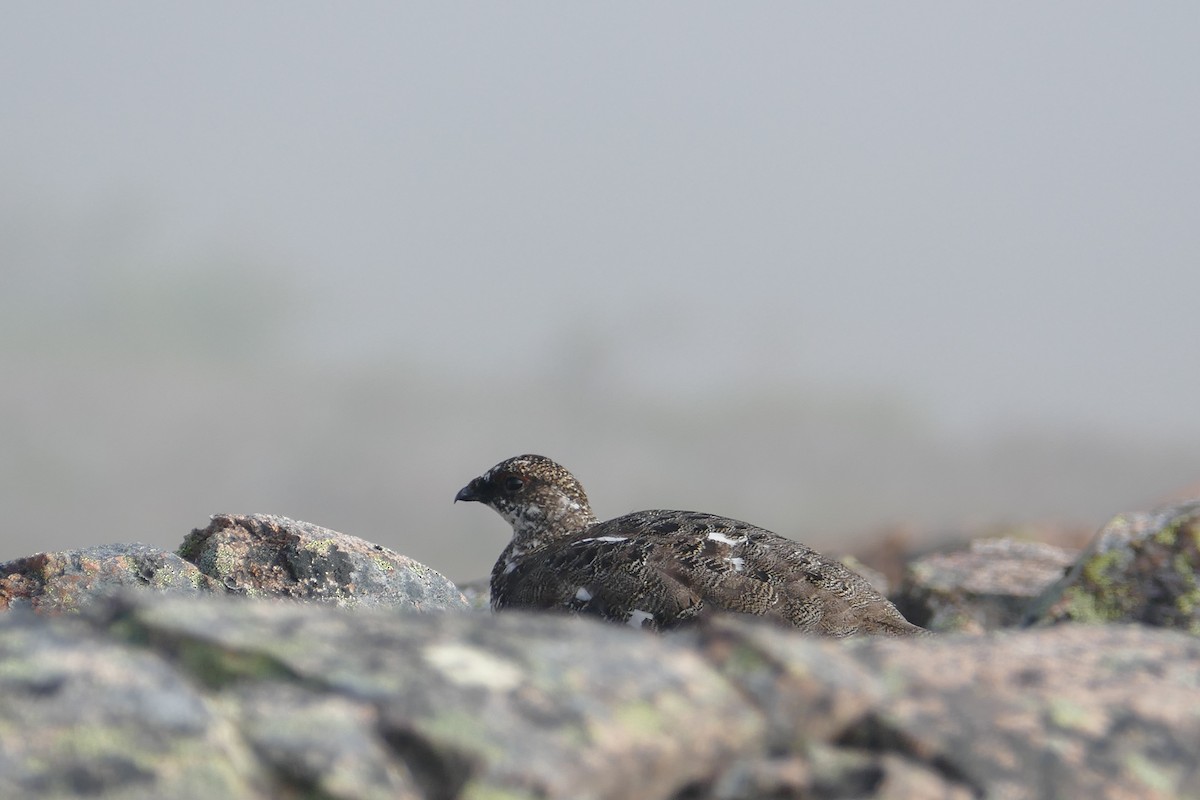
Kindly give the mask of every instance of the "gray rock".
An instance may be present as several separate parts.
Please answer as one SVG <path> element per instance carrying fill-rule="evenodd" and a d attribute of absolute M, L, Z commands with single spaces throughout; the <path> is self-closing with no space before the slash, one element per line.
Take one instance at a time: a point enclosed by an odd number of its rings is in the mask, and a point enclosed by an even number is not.
<path fill-rule="evenodd" d="M 1123 626 L 1061 626 L 980 636 L 836 641 L 813 638 L 741 617 L 717 617 L 689 631 L 663 636 L 563 615 L 428 614 L 216 597 L 158 597 L 141 593 L 102 601 L 72 617 L 0 616 L 0 797 L 64 797 L 411 798 L 415 799 L 728 800 L 800 797 L 911 798 L 1200 797 L 1200 685 L 1195 678 L 1200 639 L 1175 631 Z"/>
<path fill-rule="evenodd" d="M 1200 499 L 1154 511 L 1118 515 L 1101 530 L 1065 576 L 1050 587 L 1033 603 L 1026 622 L 1033 624 L 1049 624 L 1066 621 L 1102 623 L 1133 622 L 1200 633 Z"/>
<path fill-rule="evenodd" d="M 375 733 L 380 721 L 379 709 L 370 702 L 347 696 L 317 692 L 305 687 L 281 683 L 248 682 L 229 686 L 226 693 L 231 705 L 237 706 L 241 732 L 263 763 L 264 769 L 275 775 L 279 784 L 294 787 L 301 795 L 362 800 L 415 800 L 424 797 L 406 763 L 394 757 L 386 741 Z"/>
<path fill-rule="evenodd" d="M 837 645 L 729 620 L 703 630 L 697 645 L 710 662 L 745 692 L 766 719 L 768 752 L 803 754 L 807 763 L 806 796 L 894 798 L 925 797 L 1037 798 L 1042 797 L 1200 797 L 1200 768 L 1193 759 L 1200 739 L 1200 684 L 1195 679 L 1200 640 L 1177 632 L 1135 627 L 1066 626 L 1036 631 L 1013 630 L 981 636 L 945 636 L 911 640 L 863 639 Z"/>
<path fill-rule="evenodd" d="M 1062 577 L 1075 558 L 1075 552 L 1053 545 L 1006 538 L 974 540 L 962 549 L 927 555 L 911 561 L 894 602 L 904 615 L 917 624 L 937 632 L 957 631 L 973 633 L 1021 625 L 1031 601 Z"/>
<path fill-rule="evenodd" d="M 47 619 L 15 611 L 0 617 L 0 736 L 0 796 L 8 799 L 88 797 L 156 800 L 163 798 L 266 797 L 271 785 L 253 753 L 220 703 L 206 695 L 177 664 L 150 650 L 129 646 L 115 637 L 89 629 L 72 616 Z"/>
<path fill-rule="evenodd" d="M 453 584 L 437 572 L 405 556 L 361 539 L 283 517 L 216 515 L 207 528 L 190 533 L 177 554 L 139 543 L 101 545 L 76 550 L 39 554 L 0 564 L 0 610 L 26 608 L 48 614 L 77 611 L 100 597 L 131 588 L 146 588 L 174 594 L 227 593 L 323 601 L 343 605 L 372 605 L 429 610 L 466 608 L 466 600 Z"/>
<path fill-rule="evenodd" d="M 386 606 L 430 610 L 465 608 L 467 603 L 454 584 L 433 569 L 380 545 L 311 524 L 273 515 L 215 515 L 208 527 L 189 533 L 177 554 L 198 567 L 200 571 L 233 593 L 331 602 L 340 605 Z"/>
<path fill-rule="evenodd" d="M 894 755 L 982 798 L 1069 797 L 1107 798 L 1144 797 L 1200 797 L 1200 768 L 1193 757 L 1200 743 L 1200 685 L 1195 678 L 1200 641 L 1179 633 L 1134 627 L 1066 626 L 1052 630 L 1006 632 L 983 637 L 960 637 L 925 640 L 922 648 L 894 648 L 881 641 L 853 648 L 858 665 L 884 681 L 885 698 L 837 737 L 838 745 Z"/>
<path fill-rule="evenodd" d="M 147 645 L 170 660 L 230 715 L 274 778 L 273 792 L 283 785 L 300 794 L 342 797 L 379 796 L 450 797 L 665 798 L 694 783 L 708 781 L 743 750 L 756 747 L 762 728 L 758 713 L 694 651 L 652 635 L 587 620 L 515 613 L 500 618 L 469 614 L 411 614 L 258 601 L 185 603 L 131 601 L 100 618 L 94 610 L 90 618 L 112 637 Z"/>
<path fill-rule="evenodd" d="M 59 613 L 77 610 L 100 596 L 131 587 L 142 587 L 175 593 L 194 594 L 212 588 L 208 579 L 195 566 L 176 555 L 145 544 L 133 543 L 100 545 L 76 550 L 39 554 L 0 564 L 0 609 L 30 608 L 41 613 Z"/>

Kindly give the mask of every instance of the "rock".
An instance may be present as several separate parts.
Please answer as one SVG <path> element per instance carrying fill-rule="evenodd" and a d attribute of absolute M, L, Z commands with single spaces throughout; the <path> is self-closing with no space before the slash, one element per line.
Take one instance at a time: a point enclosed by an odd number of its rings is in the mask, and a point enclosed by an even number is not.
<path fill-rule="evenodd" d="M 195 530 L 186 537 L 177 554 L 231 592 L 255 596 L 270 596 L 330 602 L 340 605 L 392 606 L 428 610 L 466 608 L 466 601 L 453 583 L 432 569 L 380 545 L 311 524 L 273 515 L 221 515 L 215 515 L 207 528 Z"/>
<path fill-rule="evenodd" d="M 209 581 L 195 566 L 176 555 L 145 544 L 134 543 L 101 545 L 77 550 L 39 554 L 0 564 L 0 609 L 27 607 L 41 613 L 59 613 L 76 610 L 97 598 L 123 588 L 144 587 L 175 593 L 192 594 L 211 589 Z"/>
<path fill-rule="evenodd" d="M 1048 624 L 1066 621 L 1097 622 L 1136 622 L 1154 626 L 1174 628 L 1200 635 L 1200 499 L 1154 511 L 1117 515 L 1097 535 L 1065 576 L 1046 590 L 1032 605 L 1027 620 L 1030 624 Z"/>
<path fill-rule="evenodd" d="M 1200 687 L 1195 678 L 1200 640 L 1176 632 L 1134 627 L 1065 626 L 1035 631 L 1013 630 L 981 636 L 948 636 L 909 640 L 866 638 L 840 644 L 811 640 L 733 619 L 700 630 L 695 644 L 714 666 L 744 691 L 767 722 L 767 752 L 806 758 L 806 796 L 893 798 L 925 797 L 998 798 L 1073 797 L 1200 797 L 1200 770 L 1193 761 L 1200 737 Z"/>
<path fill-rule="evenodd" d="M 399 614 L 389 611 L 214 598 L 198 603 L 149 602 L 137 596 L 107 609 L 97 607 L 87 617 L 101 636 L 150 649 L 168 661 L 225 713 L 260 759 L 254 774 L 270 774 L 271 784 L 258 797 L 276 797 L 285 787 L 299 796 L 449 798 L 454 797 L 665 798 L 694 783 L 708 781 L 738 754 L 757 744 L 762 726 L 756 711 L 695 652 L 660 637 L 602 623 L 556 615 Z M 166 760 L 158 768 L 169 774 L 175 766 Z"/>
<path fill-rule="evenodd" d="M 0 796 L 22 800 L 37 797 L 283 797 L 444 799 L 681 800 L 823 797 L 895 798 L 1200 797 L 1200 686 L 1195 679 L 1200 640 L 1180 632 L 1128 626 L 1059 626 L 964 637 L 826 641 L 740 617 L 716 617 L 688 631 L 662 636 L 566 615 L 423 614 L 224 597 L 135 595 L 101 600 L 78 616 L 0 615 Z"/>
<path fill-rule="evenodd" d="M 1138 798 L 1200 797 L 1200 771 L 1194 760 L 1200 737 L 1200 687 L 1195 678 L 1200 641 L 1177 632 L 1131 627 L 1064 626 L 1053 630 L 1011 631 L 980 637 L 948 637 L 922 640 L 921 647 L 892 647 L 885 641 L 862 642 L 851 648 L 858 666 L 883 681 L 886 696 L 836 738 L 837 746 L 893 756 L 975 797 L 1013 798 L 1038 797 Z"/>
<path fill-rule="evenodd" d="M 0 616 L 0 747 L 0 796 L 10 800 L 80 797 L 145 799 L 172 798 L 203 800 L 215 797 L 266 798 L 272 783 L 228 711 L 196 685 L 187 671 L 154 651 L 137 647 L 84 625 L 75 617 L 42 618 L 16 612 Z"/>
<path fill-rule="evenodd" d="M 1019 625 L 1023 620 L 1030 602 L 1061 577 L 1075 559 L 1073 551 L 1048 544 L 1010 539 L 985 539 L 971 542 L 966 548 L 924 556 L 911 562 L 894 602 L 903 614 L 913 622 L 934 631 L 957 631 L 973 633 Z"/>
<path fill-rule="evenodd" d="M 343 605 L 372 605 L 429 610 L 467 608 L 465 598 L 449 580 L 423 564 L 362 539 L 282 517 L 217 515 L 207 528 L 190 533 L 176 554 L 143 544 L 109 544 L 68 551 L 37 554 L 0 565 L 0 610 L 20 607 L 51 614 L 76 611 L 102 596 L 130 588 L 152 589 L 175 594 L 231 593 L 323 601 Z"/>

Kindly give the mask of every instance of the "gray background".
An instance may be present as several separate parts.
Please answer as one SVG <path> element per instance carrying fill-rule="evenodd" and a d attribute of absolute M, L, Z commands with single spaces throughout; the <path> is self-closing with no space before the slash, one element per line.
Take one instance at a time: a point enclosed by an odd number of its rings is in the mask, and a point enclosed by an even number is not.
<path fill-rule="evenodd" d="M 915 4 L 757 4 L 33 3 L 6 3 L 0 28 L 0 501 L 5 523 L 0 558 L 97 542 L 140 540 L 171 548 L 212 513 L 263 511 L 303 518 L 392 546 L 461 579 L 484 574 L 507 538 L 502 521 L 480 508 L 450 505 L 460 485 L 504 456 L 533 450 L 562 460 L 584 480 L 602 517 L 645 506 L 696 508 L 741 517 L 826 548 L 846 549 L 894 525 L 927 534 L 1049 519 L 1096 526 L 1114 512 L 1151 503 L 1200 480 L 1197 344 L 1200 285 L 1200 6 L 1193 3 Z"/>

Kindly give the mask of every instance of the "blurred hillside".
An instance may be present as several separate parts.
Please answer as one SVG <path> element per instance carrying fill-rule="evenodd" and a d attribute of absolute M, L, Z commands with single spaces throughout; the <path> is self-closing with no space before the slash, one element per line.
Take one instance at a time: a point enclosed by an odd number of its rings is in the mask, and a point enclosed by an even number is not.
<path fill-rule="evenodd" d="M 136 540 L 171 548 L 215 512 L 274 512 L 314 522 L 388 545 L 464 580 L 484 574 L 507 538 L 501 519 L 475 506 L 452 506 L 451 497 L 466 481 L 505 456 L 527 451 L 549 453 L 580 475 L 602 517 L 649 506 L 705 509 L 747 519 L 823 547 L 847 550 L 894 523 L 943 535 L 959 527 L 1053 519 L 1097 525 L 1113 512 L 1142 506 L 1200 472 L 1195 449 L 1031 431 L 966 442 L 950 440 L 933 426 L 878 399 L 824 398 L 777 392 L 758 397 L 750 387 L 722 398 L 670 407 L 633 398 L 597 396 L 590 402 L 549 376 L 533 383 L 480 385 L 394 363 L 339 370 L 304 370 L 261 363 L 223 364 L 151 357 L 132 361 L 91 354 L 6 360 L 10 383 L 0 402 L 6 429 L 0 498 L 7 528 L 0 559 L 91 543 Z"/>
<path fill-rule="evenodd" d="M 712 362 L 710 380 L 675 392 L 638 373 L 645 353 L 633 342 L 589 328 L 570 329 L 537 363 L 479 376 L 406 358 L 404 342 L 388 357 L 356 361 L 298 360 L 288 348 L 321 313 L 321 302 L 249 256 L 236 258 L 201 247 L 194 264 L 153 271 L 156 257 L 136 229 L 80 220 L 60 221 L 62 266 L 49 272 L 23 252 L 20 230 L 3 239 L 11 279 L 3 296 L 0 494 L 6 525 L 0 559 L 93 543 L 136 540 L 171 548 L 214 512 L 272 512 L 307 520 L 388 545 L 462 580 L 484 575 L 507 538 L 504 523 L 488 511 L 450 503 L 458 487 L 493 463 L 516 452 L 543 452 L 567 464 L 584 482 L 601 517 L 652 506 L 708 510 L 744 518 L 827 549 L 850 550 L 889 527 L 906 526 L 919 538 L 1046 519 L 1097 526 L 1115 511 L 1141 506 L 1200 475 L 1200 450 L 1187 441 L 1136 441 L 1093 431 L 1027 426 L 966 434 L 946 429 L 892 386 L 869 390 L 793 383 L 783 375 L 746 378 L 727 362 Z"/>

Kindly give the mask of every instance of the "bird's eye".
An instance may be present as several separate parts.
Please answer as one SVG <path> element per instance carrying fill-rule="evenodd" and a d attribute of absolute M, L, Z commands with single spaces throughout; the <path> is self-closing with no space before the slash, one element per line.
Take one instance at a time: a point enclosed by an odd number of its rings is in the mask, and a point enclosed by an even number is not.
<path fill-rule="evenodd" d="M 522 489 L 525 483 L 522 478 L 515 476 L 508 476 L 504 482 L 504 487 L 507 492 L 514 493 Z"/>

